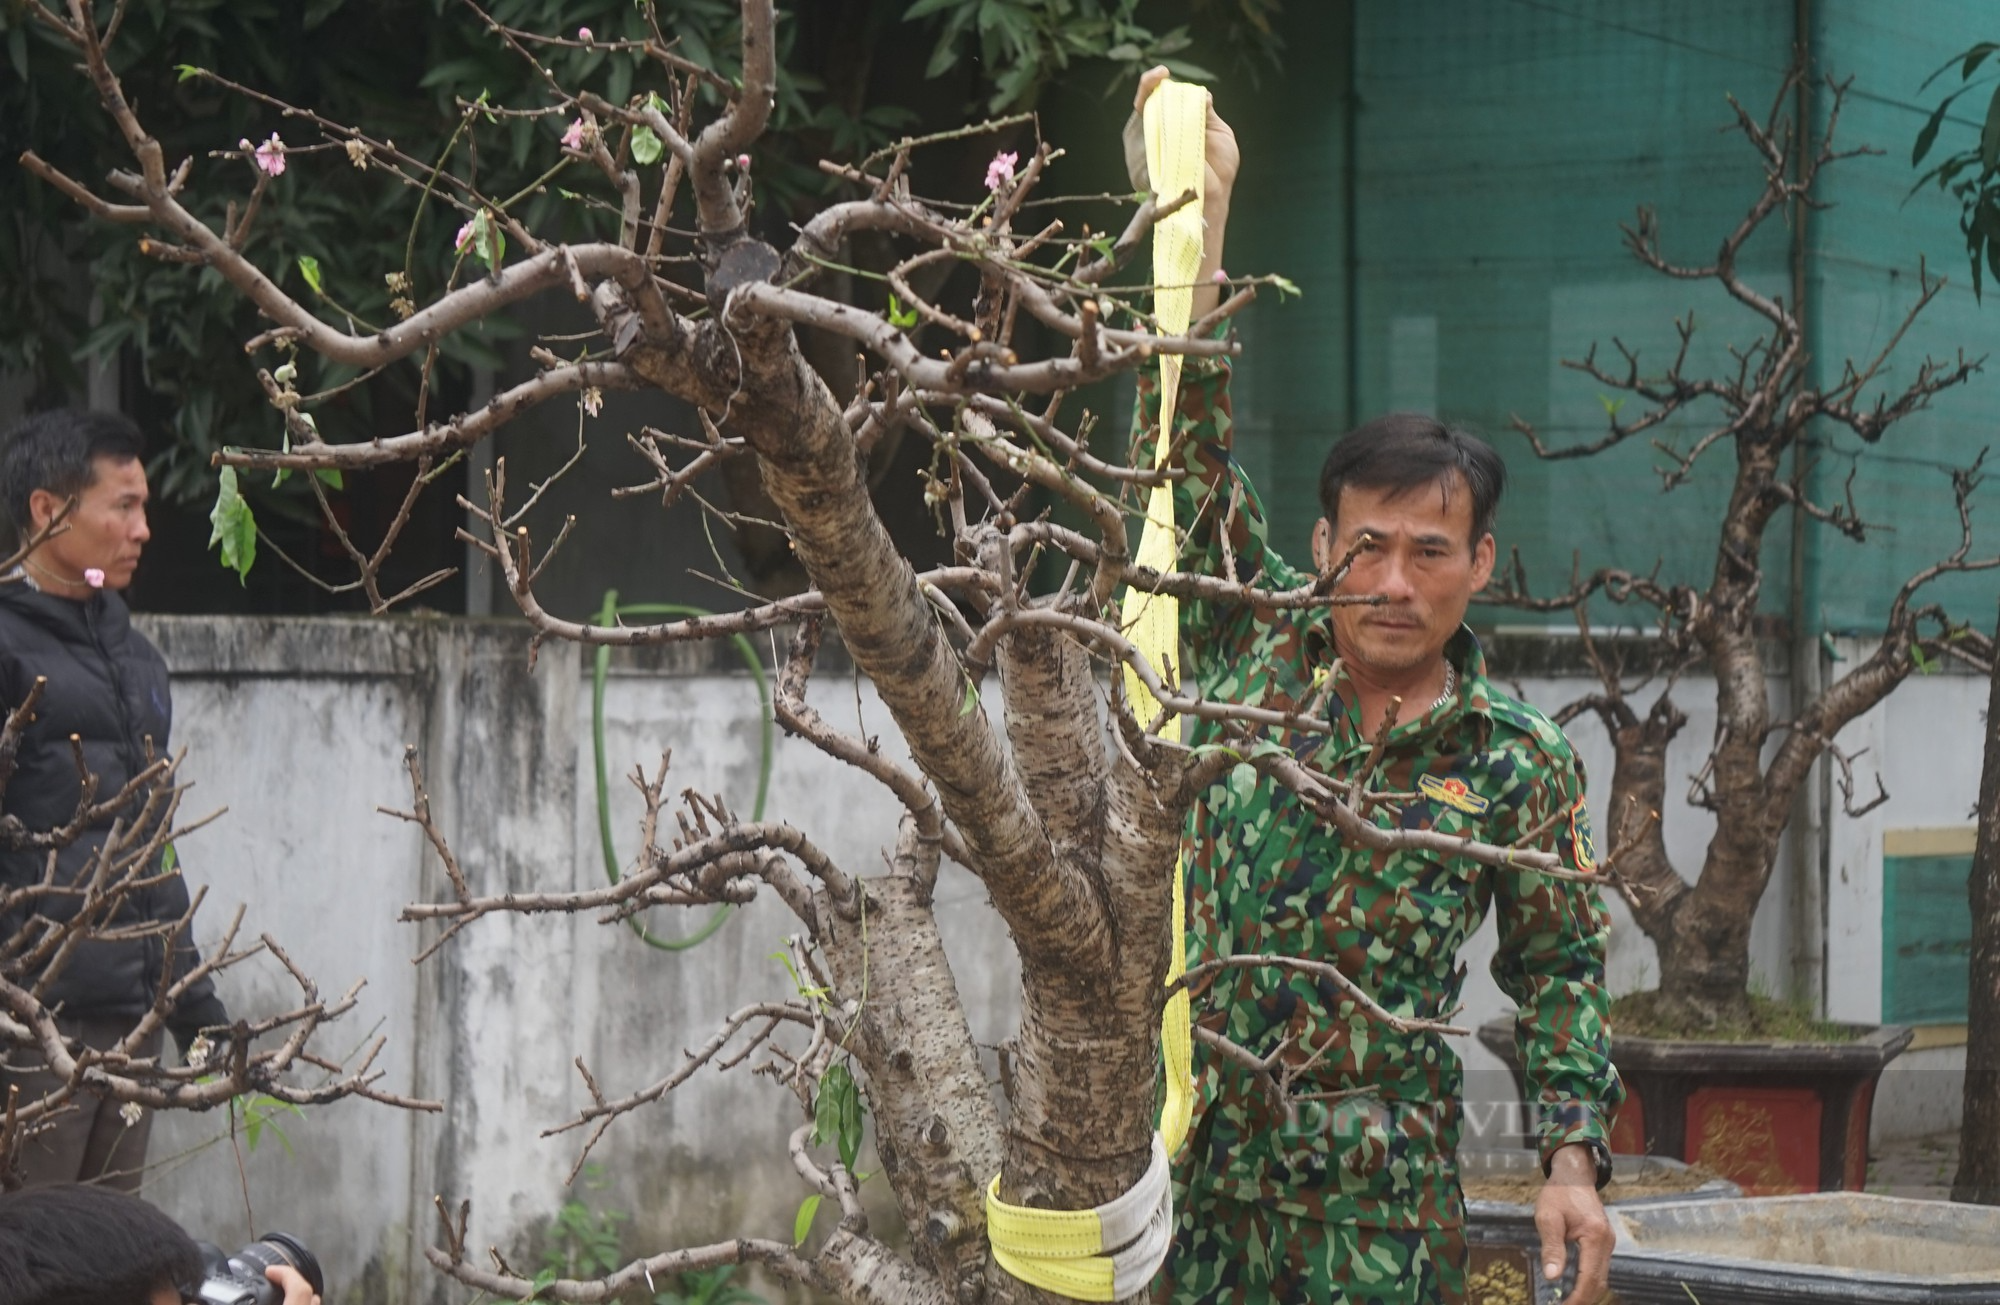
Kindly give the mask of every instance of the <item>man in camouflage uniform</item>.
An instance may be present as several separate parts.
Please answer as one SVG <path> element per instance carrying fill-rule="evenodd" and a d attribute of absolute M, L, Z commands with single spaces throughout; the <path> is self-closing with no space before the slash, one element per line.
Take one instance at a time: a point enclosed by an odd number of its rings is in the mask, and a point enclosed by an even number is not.
<path fill-rule="evenodd" d="M 1407 413 L 1367 423 L 1336 442 L 1323 471 L 1313 556 L 1320 575 L 1354 554 L 1340 593 L 1381 595 L 1383 604 L 1311 611 L 1192 601 L 1181 608 L 1188 671 L 1206 698 L 1294 711 L 1324 701 L 1332 732 L 1278 737 L 1308 765 L 1340 778 L 1357 776 L 1395 698 L 1402 704 L 1370 787 L 1415 796 L 1400 803 L 1400 825 L 1559 853 L 1565 866 L 1588 871 L 1593 862 L 1581 768 L 1562 732 L 1537 711 L 1498 692 L 1463 615 L 1494 566 L 1492 518 L 1505 470 L 1490 446 Z M 1172 1301 L 1453 1302 L 1464 1299 L 1466 1252 L 1457 1165 L 1462 1077 L 1457 1055 L 1434 1033 L 1401 1034 L 1368 1017 L 1333 984 L 1293 970 L 1229 969 L 1195 990 L 1196 1021 L 1261 1057 L 1281 1047 L 1289 1064 L 1311 1063 L 1293 1091 L 1321 1096 L 1288 1110 L 1272 1103 L 1255 1075 L 1197 1045 L 1198 1123 L 1177 1166 L 1177 1238 L 1165 1275 Z M 1464 975 L 1455 957 L 1492 908 L 1499 918 L 1494 977 L 1519 1006 L 1516 1040 L 1539 1111 L 1538 1145 L 1548 1178 L 1535 1207 L 1547 1277 L 1560 1276 L 1565 1241 L 1581 1243 L 1576 1305 L 1603 1293 L 1612 1238 L 1597 1193 L 1608 1173 L 1610 1118 L 1624 1094 L 1609 1058 L 1603 974 L 1608 921 L 1593 885 L 1413 851 L 1374 851 L 1348 843 L 1293 796 L 1241 765 L 1206 792 L 1191 817 L 1187 864 L 1189 966 L 1230 954 L 1273 953 L 1332 961 L 1393 1015 L 1439 1020 L 1455 1007 Z M 1176 489 L 1176 521 L 1190 531 L 1183 568 L 1227 575 L 1276 592 L 1308 583 L 1270 548 L 1261 503 L 1230 455 L 1229 363 L 1190 361 L 1178 400 L 1173 463 L 1189 473 Z M 1233 136 L 1210 109 L 1204 283 L 1219 266 L 1236 153 Z M 1149 444 L 1158 424 L 1157 380 L 1141 386 L 1139 431 Z M 1190 743 L 1216 741 L 1218 727 L 1196 721 Z M 1164 72 L 1142 81 L 1141 102 Z"/>

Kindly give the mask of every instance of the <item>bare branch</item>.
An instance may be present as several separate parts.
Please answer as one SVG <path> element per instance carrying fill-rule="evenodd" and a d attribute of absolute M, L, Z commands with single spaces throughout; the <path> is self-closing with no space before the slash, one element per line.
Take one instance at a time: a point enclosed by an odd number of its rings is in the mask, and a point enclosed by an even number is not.
<path fill-rule="evenodd" d="M 1398 1016 L 1383 1007 L 1332 963 L 1272 954 L 1250 954 L 1221 957 L 1190 967 L 1182 978 L 1169 988 L 1169 993 L 1227 969 L 1281 969 L 1294 971 L 1328 983 L 1340 993 L 1342 1000 L 1351 1002 L 1372 1019 L 1401 1034 L 1428 1033 L 1466 1037 L 1470 1030 L 1436 1020 Z"/>

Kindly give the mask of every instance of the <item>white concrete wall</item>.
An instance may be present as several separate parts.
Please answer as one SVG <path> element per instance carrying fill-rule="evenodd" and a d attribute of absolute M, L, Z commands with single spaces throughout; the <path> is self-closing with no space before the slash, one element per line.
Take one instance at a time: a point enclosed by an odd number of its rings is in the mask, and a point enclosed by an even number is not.
<path fill-rule="evenodd" d="M 231 1140 L 221 1115 L 164 1117 L 156 1127 L 150 1193 L 197 1234 L 230 1244 L 273 1226 L 297 1232 L 326 1256 L 334 1302 L 446 1300 L 420 1252 L 436 1230 L 431 1196 L 474 1197 L 473 1241 L 521 1258 L 565 1199 L 579 1136 L 540 1137 L 587 1100 L 570 1058 L 582 1055 L 608 1093 L 630 1092 L 665 1075 L 735 1007 L 791 991 L 774 953 L 794 923 L 774 901 L 760 900 L 694 953 L 661 953 L 590 917 L 501 917 L 478 922 L 421 968 L 409 961 L 436 932 L 396 920 L 405 902 L 441 899 L 450 889 L 416 829 L 375 811 L 409 804 L 401 747 L 417 742 L 439 816 L 476 889 L 585 887 L 601 881 L 590 743 L 588 662 L 573 648 L 546 646 L 529 672 L 520 627 L 503 622 L 155 619 L 146 622 L 175 668 L 176 746 L 188 746 L 189 812 L 227 805 L 230 813 L 181 847 L 192 883 L 210 888 L 200 933 L 209 942 L 241 901 L 249 933 L 270 931 L 331 998 L 365 976 L 357 1008 L 324 1038 L 339 1053 L 382 1035 L 383 1088 L 447 1101 L 443 1114 L 423 1117 L 350 1101 L 279 1120 L 290 1142 Z M 594 1157 L 602 1171 L 577 1191 L 597 1207 L 633 1213 L 632 1246 L 687 1244 L 741 1230 L 786 1237 L 802 1190 L 782 1155 L 797 1110 L 785 1093 L 741 1071 L 703 1074 L 649 1111 L 616 1124 Z M 1875 817 L 1832 826 L 1830 987 L 1837 1016 L 1867 1019 L 1866 993 L 1879 990 L 1880 827 L 1962 819 L 1977 780 L 1977 710 L 1969 678 L 1919 679 L 1864 723 L 1894 796 Z M 673 749 L 669 785 L 716 793 L 748 815 L 757 777 L 759 710 L 752 682 L 726 649 L 621 658 L 609 680 L 606 717 L 613 822 L 622 858 L 636 851 L 638 797 L 624 776 Z M 769 816 L 798 823 L 842 866 L 867 874 L 893 836 L 896 807 L 874 784 L 782 734 L 774 742 Z M 976 1037 L 989 1044 L 1008 1036 L 1017 1004 L 1013 950 L 976 881 L 948 866 L 937 899 Z M 1955 1124 L 1957 1082 L 1949 1048 L 1886 1079 L 1877 1119 L 1894 1130 L 1929 1131 Z M 1756 971 L 1769 991 L 1785 992 L 1797 957 L 1818 949 L 1797 917 L 1788 856 L 1756 920 Z M 832 722 L 898 742 L 870 687 L 831 672 L 814 683 L 812 699 Z M 222 980 L 234 1012 L 255 1015 L 295 1003 L 280 971 L 260 959 Z M 1611 987 L 1628 992 L 1658 978 L 1651 946 L 1615 905 Z M 1669 760 L 1676 777 L 1696 770 L 1714 728 L 1711 696 L 1693 680 L 1678 695 L 1691 718 Z M 1484 1049 L 1466 1045 L 1470 1104 L 1503 1131 L 1510 1087 Z M 1571 729 L 1590 776 L 1593 820 L 1608 827 L 1609 740 L 1588 717 Z M 1669 849 L 1684 874 L 1697 871 L 1713 817 L 1678 803 L 1665 814 Z M 1507 1013 L 1486 969 L 1493 946 L 1490 924 L 1469 948 L 1466 1021 Z M 1528 699 L 1550 710 L 1573 697 L 1578 681 L 1544 677 L 1521 685 Z M 652 922 L 661 933 L 685 933 L 696 921 L 679 914 Z"/>
<path fill-rule="evenodd" d="M 449 897 L 449 883 L 416 829 L 375 810 L 409 805 L 402 744 L 416 741 L 437 816 L 475 890 L 588 888 L 602 881 L 591 748 L 589 664 L 571 647 L 544 647 L 530 673 L 522 628 L 503 622 L 152 620 L 146 623 L 175 667 L 176 745 L 188 747 L 189 810 L 228 806 L 228 815 L 181 846 L 191 881 L 210 890 L 198 935 L 209 944 L 238 902 L 248 903 L 247 931 L 269 931 L 330 996 L 366 977 L 358 1008 L 322 1038 L 326 1050 L 344 1053 L 379 1034 L 384 1090 L 444 1100 L 436 1117 L 351 1100 L 278 1120 L 290 1147 L 267 1134 L 253 1152 L 220 1114 L 158 1120 L 147 1192 L 199 1236 L 234 1246 L 273 1226 L 297 1233 L 325 1258 L 333 1302 L 451 1300 L 420 1255 L 437 1228 L 431 1196 L 474 1197 L 472 1242 L 497 1245 L 531 1273 L 539 1230 L 573 1192 L 564 1184 L 584 1134 L 541 1137 L 589 1101 L 571 1058 L 581 1055 L 608 1094 L 630 1093 L 668 1074 L 739 1005 L 791 995 L 791 982 L 774 956 L 797 922 L 767 894 L 692 953 L 659 952 L 590 916 L 493 916 L 467 929 L 421 968 L 410 962 L 438 930 L 397 922 L 404 903 Z M 737 1234 L 788 1237 L 803 1190 L 785 1158 L 784 1140 L 800 1119 L 792 1097 L 746 1070 L 702 1074 L 650 1110 L 614 1124 L 575 1194 L 632 1218 L 630 1245 L 663 1249 Z M 670 792 L 690 786 L 750 813 L 759 761 L 758 702 L 749 675 L 725 665 L 704 672 L 708 650 L 653 670 L 613 669 L 605 719 L 613 821 L 621 859 L 637 853 L 639 798 L 625 777 L 671 748 Z M 805 828 L 838 864 L 869 873 L 894 835 L 898 807 L 874 783 L 782 733 L 774 735 L 770 815 Z M 1019 973 L 1004 930 L 975 880 L 947 865 L 936 899 L 977 1038 L 992 1044 L 1010 1032 Z M 871 687 L 830 675 L 812 696 L 831 720 L 897 742 Z M 257 961 L 221 981 L 233 1014 L 254 1016 L 298 1004 L 277 968 Z M 654 913 L 660 934 L 684 935 L 706 915 Z"/>
<path fill-rule="evenodd" d="M 1857 764 L 1857 803 L 1865 803 L 1876 793 L 1872 773 L 1883 774 L 1889 800 L 1856 819 L 1840 815 L 1837 795 L 1829 828 L 1827 878 L 1827 1009 L 1831 1018 L 1877 1023 L 1882 1016 L 1883 854 L 1885 833 L 1896 830 L 1966 827 L 1974 824 L 1982 761 L 1983 719 L 1989 687 L 1985 679 L 1957 672 L 1912 677 L 1890 698 L 1849 725 L 1836 740 L 1851 754 L 1866 751 Z M 1877 1139 L 1919 1136 L 1958 1127 L 1962 1106 L 1965 1048 L 1947 1045 L 1911 1050 L 1887 1068 L 1878 1091 L 1873 1130 Z M 1866 655 L 1867 646 L 1853 640 L 1838 640 L 1835 672 Z"/>

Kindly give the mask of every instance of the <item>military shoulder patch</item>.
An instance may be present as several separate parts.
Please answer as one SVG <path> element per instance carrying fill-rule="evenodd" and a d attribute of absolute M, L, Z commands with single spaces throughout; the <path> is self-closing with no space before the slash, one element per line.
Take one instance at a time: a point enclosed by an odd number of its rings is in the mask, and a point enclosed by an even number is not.
<path fill-rule="evenodd" d="M 1474 793 L 1463 779 L 1426 774 L 1418 778 L 1417 787 L 1422 794 L 1436 802 L 1466 814 L 1476 816 L 1485 814 L 1491 807 L 1490 800 Z"/>
<path fill-rule="evenodd" d="M 1576 868 L 1586 873 L 1593 871 L 1597 863 L 1597 851 L 1594 843 L 1588 810 L 1584 799 L 1580 796 L 1570 811 L 1570 833 Z"/>

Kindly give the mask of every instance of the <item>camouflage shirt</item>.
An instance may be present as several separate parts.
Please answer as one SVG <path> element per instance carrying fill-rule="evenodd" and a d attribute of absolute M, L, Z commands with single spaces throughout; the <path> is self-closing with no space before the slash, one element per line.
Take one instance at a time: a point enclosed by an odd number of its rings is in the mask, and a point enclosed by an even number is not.
<path fill-rule="evenodd" d="M 1606 1140 L 1623 1090 L 1609 1060 L 1603 963 L 1609 922 L 1595 887 L 1423 852 L 1371 850 L 1347 843 L 1294 797 L 1241 764 L 1206 791 L 1191 814 L 1186 844 L 1189 966 L 1227 954 L 1276 953 L 1332 961 L 1392 1014 L 1440 1019 L 1456 1007 L 1465 972 L 1456 955 L 1493 907 L 1499 916 L 1494 978 L 1519 1007 L 1516 1040 L 1538 1110 L 1541 1155 L 1573 1141 Z M 1244 1069 L 1196 1045 L 1199 1124 L 1180 1166 L 1187 1188 L 1265 1203 L 1286 1214 L 1386 1228 L 1457 1226 L 1464 1216 L 1456 1171 L 1462 1073 L 1457 1055 L 1439 1034 L 1400 1034 L 1372 1020 L 1329 983 L 1291 970 L 1227 970 L 1195 991 L 1196 1021 L 1262 1056 L 1292 1037 L 1287 1060 L 1312 1063 L 1293 1091 L 1330 1095 L 1298 1105 L 1289 1121 Z M 1375 787 L 1418 795 L 1401 807 L 1401 825 L 1509 844 L 1525 834 L 1575 868 L 1593 864 L 1582 770 L 1564 734 L 1540 713 L 1494 688 L 1471 630 L 1461 630 L 1446 650 L 1459 675 L 1454 696 L 1393 729 Z M 1227 362 L 1190 366 L 1177 407 L 1175 464 L 1190 473 L 1176 491 L 1176 521 L 1189 533 L 1182 566 L 1282 591 L 1310 581 L 1271 550 L 1260 500 L 1232 458 Z M 1196 601 L 1181 607 L 1187 673 L 1210 699 L 1295 710 L 1316 696 L 1314 682 L 1335 660 L 1327 612 Z M 1370 749 L 1344 676 L 1336 675 L 1326 699 L 1331 735 L 1271 731 L 1269 736 L 1327 775 L 1351 776 Z M 1157 377 L 1141 382 L 1139 428 L 1148 444 L 1158 424 Z M 1216 726 L 1190 721 L 1190 744 L 1215 740 Z"/>

